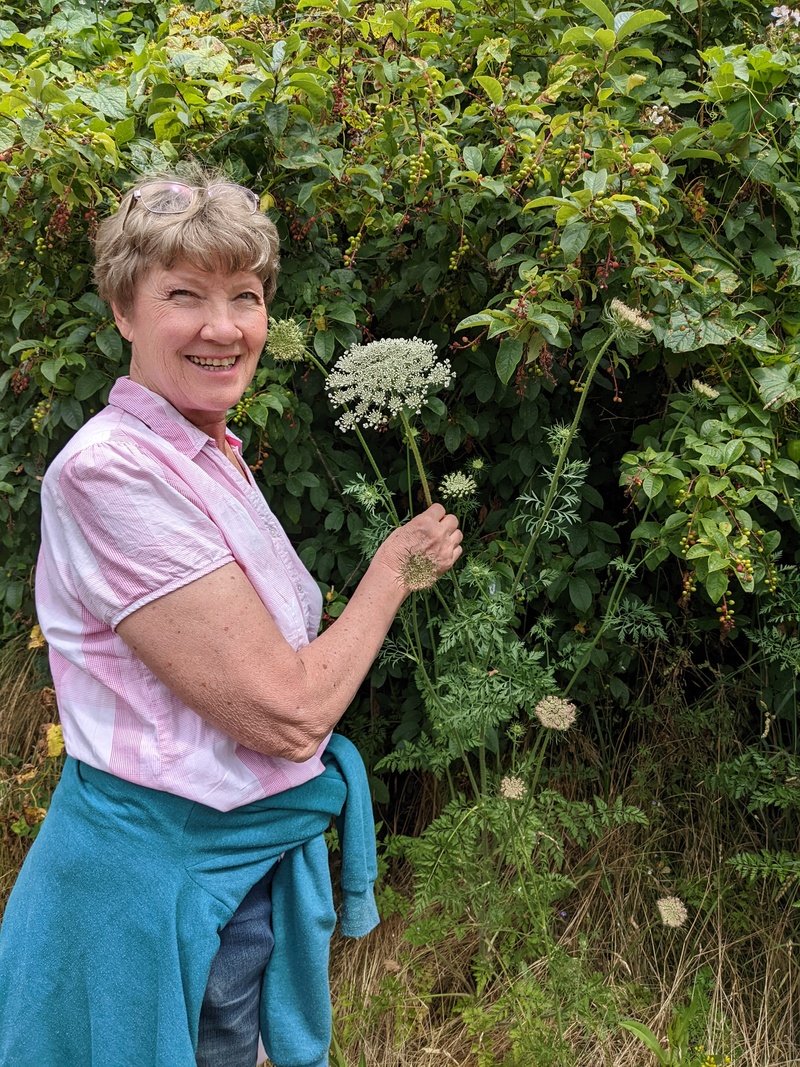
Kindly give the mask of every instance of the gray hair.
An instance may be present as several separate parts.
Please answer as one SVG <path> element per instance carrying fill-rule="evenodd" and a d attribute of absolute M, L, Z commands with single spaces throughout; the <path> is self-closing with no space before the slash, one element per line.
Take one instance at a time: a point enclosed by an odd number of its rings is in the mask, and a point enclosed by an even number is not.
<path fill-rule="evenodd" d="M 153 265 L 169 269 L 183 259 L 196 268 L 228 274 L 239 272 L 253 273 L 261 279 L 266 305 L 275 295 L 279 265 L 279 240 L 275 224 L 258 210 L 250 213 L 238 189 L 224 174 L 192 164 L 172 173 L 162 171 L 142 177 L 123 197 L 118 211 L 100 224 L 95 241 L 94 279 L 102 300 L 116 304 L 124 313 L 132 307 L 136 283 Z M 152 181 L 178 181 L 201 189 L 187 210 L 178 214 L 154 214 L 134 199 L 135 190 Z M 202 191 L 212 185 L 220 187 L 211 198 Z"/>

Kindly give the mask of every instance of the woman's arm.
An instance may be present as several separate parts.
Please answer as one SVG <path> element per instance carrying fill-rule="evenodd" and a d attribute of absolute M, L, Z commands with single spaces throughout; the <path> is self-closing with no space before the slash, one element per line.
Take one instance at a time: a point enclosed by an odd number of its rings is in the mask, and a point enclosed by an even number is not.
<path fill-rule="evenodd" d="M 127 645 L 167 687 L 203 718 L 252 750 L 298 762 L 311 758 L 347 708 L 375 658 L 407 591 L 399 574 L 409 553 L 423 553 L 434 561 L 438 575 L 447 571 L 461 554 L 461 534 L 455 517 L 436 504 L 392 533 L 381 546 L 341 616 L 311 644 L 297 652 L 288 644 L 238 564 L 231 563 L 138 609 L 118 624 L 117 632 Z"/>

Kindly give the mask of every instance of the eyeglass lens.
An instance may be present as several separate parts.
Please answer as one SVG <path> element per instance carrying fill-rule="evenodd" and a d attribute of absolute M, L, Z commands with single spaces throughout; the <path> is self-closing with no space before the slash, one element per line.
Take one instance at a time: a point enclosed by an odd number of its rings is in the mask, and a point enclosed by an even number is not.
<path fill-rule="evenodd" d="M 164 214 L 181 213 L 189 209 L 196 193 L 202 191 L 202 188 L 171 182 L 152 182 L 141 186 L 137 192 L 137 197 L 150 212 Z M 247 188 L 232 184 L 217 184 L 206 187 L 205 192 L 211 199 L 226 191 L 235 190 L 243 200 L 245 205 L 250 212 L 255 212 L 260 204 L 256 194 Z"/>

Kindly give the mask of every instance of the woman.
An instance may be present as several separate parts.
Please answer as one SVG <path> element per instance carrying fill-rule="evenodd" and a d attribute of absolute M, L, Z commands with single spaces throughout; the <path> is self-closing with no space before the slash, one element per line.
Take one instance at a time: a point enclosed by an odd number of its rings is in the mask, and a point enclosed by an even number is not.
<path fill-rule="evenodd" d="M 317 637 L 322 598 L 253 481 L 224 419 L 253 377 L 264 344 L 278 267 L 277 233 L 251 191 L 200 171 L 188 182 L 168 173 L 139 183 L 99 229 L 95 279 L 131 349 L 130 375 L 114 384 L 107 407 L 80 430 L 52 464 L 42 485 L 43 541 L 37 573 L 37 608 L 48 644 L 69 760 L 45 821 L 12 894 L 0 936 L 0 1067 L 254 1067 L 259 1029 L 275 1067 L 325 1067 L 330 1034 L 326 947 L 334 919 L 322 832 L 342 809 L 344 930 L 360 936 L 374 925 L 374 842 L 363 768 L 352 746 L 330 733 L 354 696 L 406 595 L 399 573 L 409 553 L 425 552 L 443 574 L 461 554 L 458 521 L 436 504 L 385 539 L 339 620 Z"/>

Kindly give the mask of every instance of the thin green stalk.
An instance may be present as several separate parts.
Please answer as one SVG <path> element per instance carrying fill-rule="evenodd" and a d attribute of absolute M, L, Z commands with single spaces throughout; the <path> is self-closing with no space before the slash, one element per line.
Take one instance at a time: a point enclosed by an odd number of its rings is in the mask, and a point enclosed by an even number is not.
<path fill-rule="evenodd" d="M 539 520 L 530 538 L 514 579 L 511 590 L 512 597 L 520 582 L 531 555 L 551 510 L 570 447 L 577 431 L 589 390 L 602 358 L 617 336 L 615 329 L 597 352 L 589 368 L 573 421 L 559 451 L 556 465 Z"/>
<path fill-rule="evenodd" d="M 428 507 L 432 506 L 432 501 L 420 453 L 416 443 L 414 431 L 404 410 L 401 410 L 400 415 L 401 420 L 406 433 L 406 439 L 416 463 L 422 485 L 423 494 Z"/>
<path fill-rule="evenodd" d="M 359 426 L 354 424 L 354 432 L 379 482 L 392 517 L 396 525 L 400 526 L 400 520 L 394 505 L 391 493 L 368 445 Z M 310 362 L 322 373 L 323 377 L 328 378 L 328 373 L 327 369 L 312 352 L 308 356 Z"/>
<path fill-rule="evenodd" d="M 594 637 L 585 649 L 564 690 L 564 696 L 568 695 L 580 675 L 585 668 L 593 651 L 608 628 L 608 620 L 612 618 L 626 590 L 630 577 L 621 569 L 614 585 L 604 617 Z M 688 412 L 684 412 L 676 423 L 666 443 L 666 451 L 670 450 L 673 442 L 679 430 L 688 417 Z M 624 563 L 629 564 L 639 547 L 634 543 L 630 548 Z M 640 522 L 646 521 L 653 505 L 653 500 L 649 499 Z M 642 562 L 647 559 L 648 552 Z"/>

